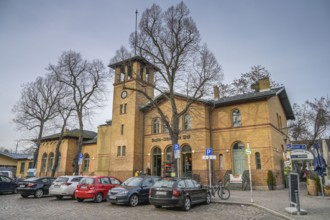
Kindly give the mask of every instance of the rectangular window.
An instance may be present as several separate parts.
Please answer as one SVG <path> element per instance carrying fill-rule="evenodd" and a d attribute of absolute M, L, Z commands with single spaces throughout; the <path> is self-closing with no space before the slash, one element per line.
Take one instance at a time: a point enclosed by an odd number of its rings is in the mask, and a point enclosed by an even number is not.
<path fill-rule="evenodd" d="M 122 146 L 122 156 L 126 156 L 126 146 Z"/>
<path fill-rule="evenodd" d="M 33 162 L 29 162 L 28 168 L 33 168 Z"/>
<path fill-rule="evenodd" d="M 21 174 L 23 174 L 25 169 L 25 162 L 21 162 L 20 173 Z"/>
<path fill-rule="evenodd" d="M 121 135 L 125 134 L 124 133 L 124 124 L 122 124 L 121 127 Z"/>
<path fill-rule="evenodd" d="M 127 108 L 127 103 L 123 104 L 121 104 L 120 107 L 120 114 L 126 114 L 127 110 L 126 112 Z"/>
<path fill-rule="evenodd" d="M 121 154 L 121 146 L 118 146 L 117 149 L 117 156 L 118 158 Z"/>
<path fill-rule="evenodd" d="M 128 65 L 127 69 L 128 67 L 128 80 L 132 79 L 132 66 L 130 65 Z"/>

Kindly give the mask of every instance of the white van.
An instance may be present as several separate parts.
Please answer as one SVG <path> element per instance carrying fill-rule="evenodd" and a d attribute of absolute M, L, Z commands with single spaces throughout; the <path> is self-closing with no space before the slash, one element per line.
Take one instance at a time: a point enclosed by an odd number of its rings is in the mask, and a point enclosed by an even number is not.
<path fill-rule="evenodd" d="M 0 171 L 0 175 L 3 175 L 9 177 L 13 179 L 15 178 L 14 173 L 12 171 L 8 171 L 2 170 Z"/>

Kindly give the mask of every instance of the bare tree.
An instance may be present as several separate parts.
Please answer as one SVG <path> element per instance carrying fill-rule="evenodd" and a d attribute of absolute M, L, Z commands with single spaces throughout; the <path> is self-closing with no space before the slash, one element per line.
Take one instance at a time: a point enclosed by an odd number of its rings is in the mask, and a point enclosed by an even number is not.
<path fill-rule="evenodd" d="M 138 55 L 144 58 L 158 67 L 159 71 L 155 76 L 155 82 L 147 85 L 153 87 L 157 94 L 162 95 L 170 103 L 172 111 L 170 116 L 161 109 L 157 100 L 147 94 L 143 89 L 129 88 L 125 87 L 125 89 L 133 90 L 143 94 L 157 110 L 161 118 L 167 127 L 173 144 L 178 143 L 179 132 L 179 118 L 183 115 L 188 112 L 193 103 L 210 94 L 212 86 L 218 83 L 222 78 L 221 68 L 215 57 L 209 50 L 206 45 L 201 45 L 200 35 L 195 23 L 192 18 L 188 9 L 185 4 L 182 2 L 177 5 L 169 8 L 163 12 L 159 6 L 154 4 L 143 12 L 142 17 L 139 23 L 139 31 L 130 35 L 130 43 L 132 48 L 136 49 Z M 184 108 L 179 108 L 175 100 L 178 92 L 185 97 L 186 102 Z M 145 84 L 137 77 L 135 79 L 138 83 Z"/>
<path fill-rule="evenodd" d="M 50 76 L 44 77 L 38 77 L 35 82 L 24 84 L 22 90 L 20 99 L 14 107 L 12 111 L 15 115 L 13 121 L 18 127 L 18 129 L 24 129 L 29 131 L 34 130 L 39 134 L 34 139 L 36 143 L 36 149 L 34 153 L 34 160 L 33 167 L 36 167 L 40 144 L 46 123 L 56 117 L 58 113 L 56 108 L 56 104 L 61 98 L 62 93 L 61 92 L 62 88 L 58 82 L 54 78 Z"/>
<path fill-rule="evenodd" d="M 81 152 L 84 130 L 84 118 L 89 117 L 93 112 L 95 108 L 102 107 L 103 102 L 105 99 L 106 85 L 109 75 L 105 72 L 105 68 L 103 64 L 100 60 L 87 61 L 82 58 L 81 54 L 73 51 L 66 51 L 68 52 L 63 52 L 58 61 L 57 65 L 49 65 L 48 69 L 56 78 L 59 82 L 65 84 L 70 89 L 71 99 L 74 105 L 74 110 L 77 115 L 80 130 L 79 134 L 77 151 L 74 160 L 74 171 L 77 175 L 79 170 L 78 161 L 79 155 Z"/>
<path fill-rule="evenodd" d="M 266 68 L 261 66 L 262 65 L 258 65 L 256 66 L 252 66 L 250 71 L 246 73 L 241 74 L 240 78 L 236 79 L 230 84 L 220 84 L 219 89 L 220 87 L 220 93 L 225 96 L 227 96 L 238 95 L 247 93 L 252 92 L 256 89 L 257 82 L 261 79 L 267 78 L 271 79 L 271 75 Z M 270 84 L 271 88 L 279 87 L 281 85 L 273 80 L 270 80 Z"/>
<path fill-rule="evenodd" d="M 292 139 L 298 141 L 303 141 L 308 143 L 308 148 L 310 148 L 316 140 L 325 136 L 329 134 L 330 118 L 330 102 L 329 98 L 322 97 L 319 99 L 315 99 L 312 101 L 306 101 L 303 105 L 299 106 L 300 105 L 295 104 L 293 109 L 297 119 L 289 124 L 289 133 Z"/>

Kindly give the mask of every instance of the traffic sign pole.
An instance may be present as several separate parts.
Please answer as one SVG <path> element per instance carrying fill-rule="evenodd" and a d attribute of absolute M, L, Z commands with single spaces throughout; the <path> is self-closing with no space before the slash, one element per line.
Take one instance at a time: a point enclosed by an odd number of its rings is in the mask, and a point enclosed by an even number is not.
<path fill-rule="evenodd" d="M 249 171 L 250 187 L 251 199 L 251 203 L 253 203 L 253 195 L 252 184 L 252 180 L 251 167 L 251 163 L 250 158 L 251 150 L 248 142 L 247 145 L 246 153 L 248 156 L 248 161 Z"/>

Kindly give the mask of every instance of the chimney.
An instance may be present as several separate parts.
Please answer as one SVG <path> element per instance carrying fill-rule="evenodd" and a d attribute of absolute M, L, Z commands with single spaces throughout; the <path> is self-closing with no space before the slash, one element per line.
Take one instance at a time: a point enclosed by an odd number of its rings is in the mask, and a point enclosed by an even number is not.
<path fill-rule="evenodd" d="M 268 77 L 266 78 L 260 79 L 258 82 L 258 88 L 260 92 L 267 91 L 271 90 L 270 89 L 270 81 Z"/>
<path fill-rule="evenodd" d="M 219 95 L 219 88 L 216 84 L 214 87 L 214 98 L 215 100 L 219 100 L 220 96 Z"/>

